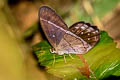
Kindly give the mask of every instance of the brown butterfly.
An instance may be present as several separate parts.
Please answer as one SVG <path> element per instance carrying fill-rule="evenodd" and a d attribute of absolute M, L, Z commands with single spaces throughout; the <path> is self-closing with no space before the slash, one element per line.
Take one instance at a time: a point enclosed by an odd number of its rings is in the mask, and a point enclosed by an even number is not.
<path fill-rule="evenodd" d="M 44 32 L 48 40 L 53 47 L 54 48 L 50 49 L 51 53 L 55 53 L 59 55 L 68 54 L 77 54 L 80 58 L 83 63 L 84 63 L 84 67 L 80 68 L 78 66 L 78 69 L 80 69 L 81 73 L 86 76 L 89 77 L 90 72 L 89 67 L 87 63 L 84 58 L 79 54 L 82 54 L 87 53 L 90 49 L 94 47 L 99 40 L 100 38 L 100 33 L 96 26 L 92 26 L 88 23 L 82 22 L 78 22 L 74 24 L 70 27 L 68 29 L 68 27 L 65 23 L 61 18 L 61 17 L 58 16 L 54 10 L 46 6 L 42 6 L 39 10 L 39 16 L 41 25 Z M 64 58 L 64 59 L 66 63 L 65 56 Z M 55 63 L 55 59 L 54 57 L 54 61 Z"/>
<path fill-rule="evenodd" d="M 98 41 L 99 41 L 100 35 L 99 31 L 96 26 L 92 26 L 88 23 L 80 22 L 78 22 L 74 24 L 70 27 L 68 28 L 64 21 L 58 16 L 54 10 L 46 6 L 42 6 L 39 10 L 39 16 L 41 25 L 44 32 L 48 40 L 53 47 L 53 49 L 51 49 L 52 54 L 53 53 L 57 53 L 58 55 L 69 54 L 83 54 L 87 52 L 92 48 L 93 48 Z"/>

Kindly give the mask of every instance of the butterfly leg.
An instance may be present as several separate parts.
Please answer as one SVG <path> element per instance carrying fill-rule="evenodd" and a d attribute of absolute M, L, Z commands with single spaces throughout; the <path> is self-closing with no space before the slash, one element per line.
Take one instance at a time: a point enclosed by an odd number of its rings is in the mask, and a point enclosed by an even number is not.
<path fill-rule="evenodd" d="M 84 58 L 81 54 L 77 54 L 77 57 L 78 55 L 84 65 L 82 68 L 78 67 L 78 68 L 81 72 L 82 74 L 88 77 L 89 77 L 90 73 L 89 66 Z"/>
<path fill-rule="evenodd" d="M 96 80 L 98 80 L 95 75 L 93 71 L 90 69 L 90 71 L 92 75 L 92 76 L 89 77 L 92 78 Z"/>
<path fill-rule="evenodd" d="M 70 53 L 69 55 L 71 59 L 74 59 Z"/>
<path fill-rule="evenodd" d="M 54 58 L 52 66 L 53 65 L 54 67 L 55 63 L 55 54 L 53 54 L 53 58 Z"/>
<path fill-rule="evenodd" d="M 63 55 L 64 57 L 64 62 L 67 63 L 66 60 L 65 55 Z"/>

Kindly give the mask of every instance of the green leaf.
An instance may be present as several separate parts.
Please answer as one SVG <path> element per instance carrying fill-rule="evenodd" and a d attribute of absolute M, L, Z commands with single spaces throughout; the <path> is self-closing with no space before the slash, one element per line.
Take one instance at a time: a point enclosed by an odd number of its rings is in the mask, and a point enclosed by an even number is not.
<path fill-rule="evenodd" d="M 87 53 L 83 55 L 89 65 L 90 68 L 94 74 L 97 78 L 98 79 L 103 79 L 110 76 L 111 75 L 115 75 L 119 76 L 118 72 L 120 72 L 120 49 L 117 49 L 116 47 L 116 43 L 113 42 L 112 38 L 110 38 L 106 32 L 102 31 L 100 40 L 96 46 Z M 71 80 L 76 78 L 79 79 L 85 80 L 88 79 L 87 77 L 83 76 L 77 68 L 77 67 L 81 67 L 83 64 L 80 59 L 80 58 L 75 55 L 72 55 L 74 59 L 71 59 L 68 55 L 64 55 L 66 56 L 67 63 L 64 62 L 64 57 L 60 55 L 50 53 L 50 50 L 48 50 L 52 47 L 50 45 L 47 41 L 43 41 L 33 46 L 33 49 L 38 58 L 38 63 L 39 61 L 40 65 L 45 66 L 47 68 L 47 72 L 51 73 L 52 74 L 61 78 L 67 79 Z M 53 59 L 54 54 L 56 56 L 55 60 L 56 60 L 55 64 L 53 66 L 54 57 Z M 92 77 L 91 80 L 94 80 Z M 93 76 L 93 74 L 90 75 Z"/>
<path fill-rule="evenodd" d="M 82 66 L 82 63 L 80 59 L 78 59 L 80 58 L 74 55 L 71 55 L 75 58 L 73 59 L 71 59 L 68 55 L 64 55 L 66 56 L 67 63 L 64 62 L 64 60 L 63 56 L 50 53 L 50 49 L 51 47 L 48 43 L 47 41 L 42 41 L 44 42 L 41 42 L 34 46 L 33 49 L 38 58 L 38 62 L 41 64 L 39 65 L 46 66 L 48 72 L 53 74 L 59 77 L 63 78 L 72 79 L 76 77 L 80 77 L 81 73 L 80 72 L 76 67 L 78 66 Z M 54 57 L 53 59 L 54 54 L 56 56 L 55 59 L 55 63 L 53 66 Z"/>

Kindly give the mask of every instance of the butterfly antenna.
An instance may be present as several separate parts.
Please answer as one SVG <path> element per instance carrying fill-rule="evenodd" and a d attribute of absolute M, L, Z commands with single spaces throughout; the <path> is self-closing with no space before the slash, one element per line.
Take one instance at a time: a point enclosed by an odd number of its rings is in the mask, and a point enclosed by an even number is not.
<path fill-rule="evenodd" d="M 67 63 L 65 56 L 66 55 L 62 55 L 64 56 L 64 62 Z"/>
<path fill-rule="evenodd" d="M 53 63 L 52 65 L 54 66 L 55 64 L 55 54 L 53 54 L 53 60 L 54 58 Z"/>
<path fill-rule="evenodd" d="M 70 53 L 69 56 L 71 59 L 74 59 Z"/>

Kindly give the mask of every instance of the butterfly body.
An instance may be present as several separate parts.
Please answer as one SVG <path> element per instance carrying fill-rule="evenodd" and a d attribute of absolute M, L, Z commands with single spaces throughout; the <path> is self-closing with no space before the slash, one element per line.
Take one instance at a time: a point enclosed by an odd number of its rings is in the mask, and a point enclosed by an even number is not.
<path fill-rule="evenodd" d="M 52 54 L 53 53 L 56 53 L 60 55 L 67 54 L 83 54 L 87 52 L 92 48 L 93 48 L 95 44 L 99 41 L 100 35 L 99 36 L 99 31 L 95 26 L 91 26 L 90 24 L 82 22 L 79 22 L 74 24 L 70 27 L 68 28 L 67 26 L 61 18 L 57 15 L 55 11 L 50 8 L 46 6 L 42 6 L 44 7 L 41 7 L 39 11 L 40 21 L 42 28 L 48 40 L 53 47 L 53 49 L 51 49 Z"/>

